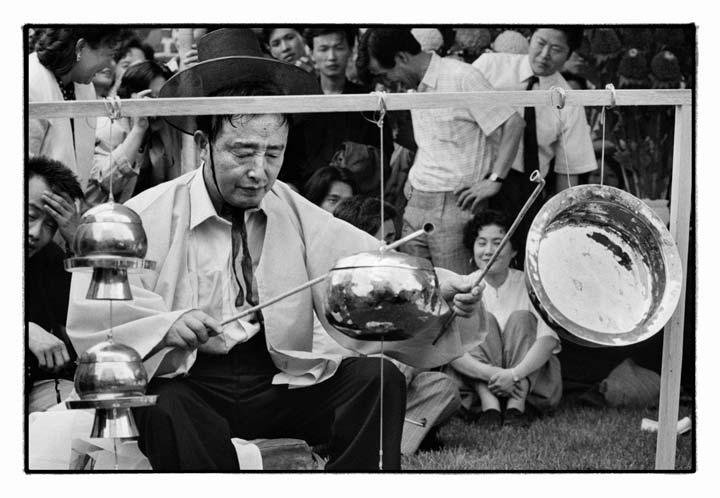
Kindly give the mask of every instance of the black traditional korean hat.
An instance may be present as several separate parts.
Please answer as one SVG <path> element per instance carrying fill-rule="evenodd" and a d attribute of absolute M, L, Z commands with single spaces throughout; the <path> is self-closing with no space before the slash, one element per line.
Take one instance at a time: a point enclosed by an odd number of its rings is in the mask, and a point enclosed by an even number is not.
<path fill-rule="evenodd" d="M 209 33 L 200 38 L 197 43 L 198 63 L 177 73 L 164 84 L 159 93 L 159 98 L 188 97 L 206 97 L 224 89 L 248 82 L 271 82 L 287 95 L 321 94 L 319 82 L 313 75 L 293 65 L 267 57 L 262 52 L 256 36 L 250 29 L 224 28 Z M 186 133 L 191 134 L 195 131 L 194 116 L 165 116 L 164 118 L 173 126 Z"/>

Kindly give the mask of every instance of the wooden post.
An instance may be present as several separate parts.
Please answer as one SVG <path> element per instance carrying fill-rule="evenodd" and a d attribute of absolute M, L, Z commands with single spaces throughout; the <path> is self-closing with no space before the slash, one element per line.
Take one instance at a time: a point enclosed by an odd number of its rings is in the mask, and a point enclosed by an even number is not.
<path fill-rule="evenodd" d="M 676 106 L 673 156 L 670 231 L 677 245 L 683 269 L 682 284 L 679 303 L 673 315 L 664 330 L 664 335 L 659 410 L 659 422 L 656 451 L 656 470 L 671 470 L 675 468 L 676 445 L 677 432 L 676 427 L 679 415 L 679 405 L 684 323 L 687 272 L 695 270 L 688 267 L 689 228 L 691 207 L 692 165 L 692 108 L 689 104 Z"/>
<path fill-rule="evenodd" d="M 197 165 L 195 146 L 193 136 L 182 133 L 181 136 L 181 174 L 184 174 L 192 170 L 196 169 Z M 193 33 L 193 29 L 188 29 L 184 28 L 178 30 L 178 51 L 181 61 L 185 53 L 190 50 L 194 42 Z M 184 69 L 184 65 L 180 62 L 180 70 Z"/>

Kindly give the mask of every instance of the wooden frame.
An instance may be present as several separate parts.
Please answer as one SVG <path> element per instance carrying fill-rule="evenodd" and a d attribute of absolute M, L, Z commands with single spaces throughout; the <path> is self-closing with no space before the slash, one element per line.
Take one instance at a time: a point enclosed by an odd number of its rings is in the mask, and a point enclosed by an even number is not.
<path fill-rule="evenodd" d="M 688 255 L 693 151 L 692 104 L 692 90 L 568 90 L 563 92 L 565 105 L 598 106 L 653 106 L 674 105 L 676 112 L 670 213 L 670 231 L 678 246 L 684 271 L 679 305 L 664 330 L 659 417 L 655 465 L 657 470 L 669 470 L 675 468 L 676 438 L 676 426 L 678 418 L 687 272 L 695 270 L 687 267 Z M 364 111 L 379 110 L 382 100 L 387 110 L 421 109 L 451 107 L 466 107 L 470 105 L 493 105 L 499 102 L 513 106 L 528 106 L 551 105 L 558 100 L 558 91 L 497 91 L 462 93 L 426 93 L 290 96 L 193 98 L 126 100 L 120 102 L 122 116 L 156 115 L 189 115 L 242 113 L 278 113 Z M 109 115 L 105 101 L 92 101 L 28 103 L 28 118 L 92 117 Z M 184 140 L 183 158 L 193 158 L 189 150 L 191 141 Z"/>

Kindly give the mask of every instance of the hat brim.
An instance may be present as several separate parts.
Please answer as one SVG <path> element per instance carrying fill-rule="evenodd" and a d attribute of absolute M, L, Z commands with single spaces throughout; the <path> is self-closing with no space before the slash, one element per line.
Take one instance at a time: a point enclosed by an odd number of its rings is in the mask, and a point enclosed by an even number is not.
<path fill-rule="evenodd" d="M 285 95 L 315 95 L 321 93 L 318 79 L 312 74 L 292 65 L 274 59 L 246 56 L 238 56 L 213 59 L 196 64 L 174 75 L 164 84 L 159 93 L 159 98 L 202 97 L 211 95 L 217 91 L 250 82 L 266 82 L 274 84 Z M 185 133 L 193 134 L 196 129 L 194 116 L 179 116 L 164 116 L 164 119 L 174 127 Z"/>

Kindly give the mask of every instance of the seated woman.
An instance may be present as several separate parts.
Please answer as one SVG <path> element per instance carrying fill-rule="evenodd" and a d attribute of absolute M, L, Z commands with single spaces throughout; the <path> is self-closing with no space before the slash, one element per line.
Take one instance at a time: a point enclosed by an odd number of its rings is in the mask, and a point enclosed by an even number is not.
<path fill-rule="evenodd" d="M 111 183 L 115 202 L 122 203 L 146 189 L 179 176 L 180 172 L 180 140 L 177 131 L 173 129 L 161 118 L 141 116 L 121 118 L 113 122 L 107 117 L 98 118 L 92 170 L 85 195 L 87 201 L 91 206 L 107 201 Z M 117 94 L 122 99 L 130 98 L 135 99 L 156 97 L 160 89 L 171 75 L 168 68 L 154 61 L 143 61 L 130 66 L 124 73 Z"/>
<path fill-rule="evenodd" d="M 480 422 L 486 425 L 527 425 L 529 418 L 526 414 L 526 402 L 542 412 L 558 406 L 562 393 L 560 363 L 556 356 L 560 349 L 560 341 L 556 334 L 536 313 L 526 291 L 523 272 L 509 267 L 516 254 L 517 243 L 511 237 L 488 272 L 484 280 L 485 287 L 483 293 L 484 314 L 481 318 L 481 343 L 477 348 L 451 363 L 450 370 L 460 385 L 464 407 L 473 412 L 472 403 L 479 398 L 481 409 Z M 511 222 L 499 211 L 486 210 L 473 218 L 465 228 L 464 245 L 473 252 L 473 262 L 480 270 L 484 269 L 509 228 Z M 505 409 L 501 416 L 501 401 L 505 401 Z"/>
<path fill-rule="evenodd" d="M 301 189 L 301 194 L 310 201 L 331 213 L 332 213 L 339 202 L 346 198 L 353 196 L 357 190 L 356 183 L 352 175 L 347 170 L 331 166 L 327 166 L 318 169 L 308 180 Z"/>

